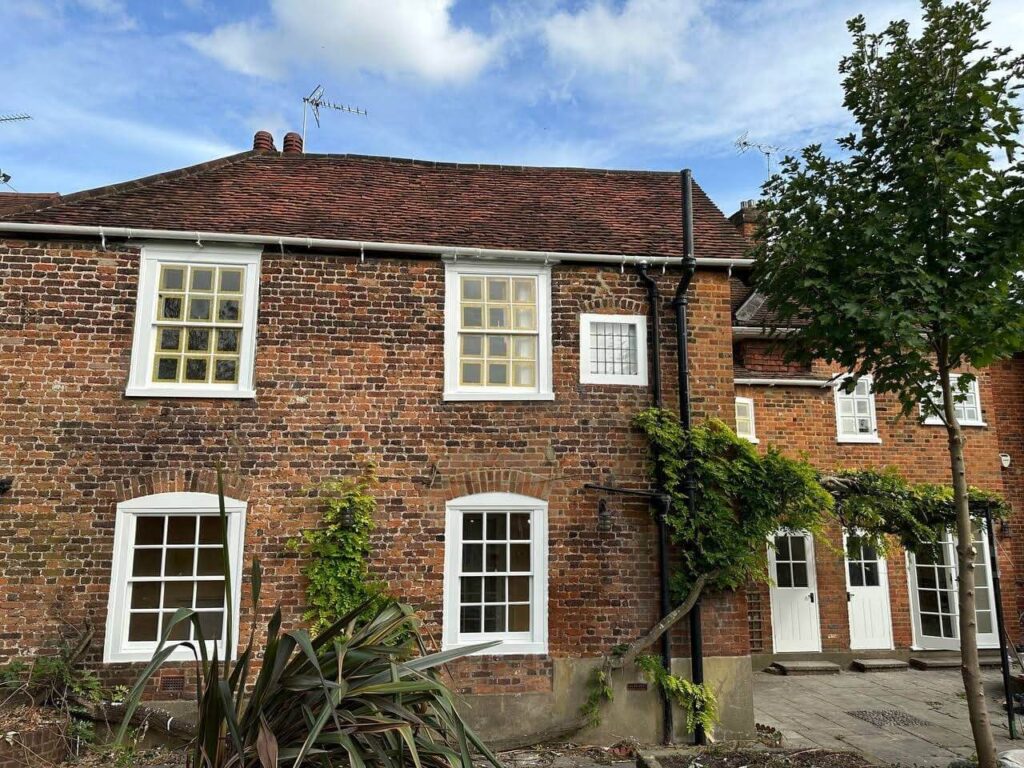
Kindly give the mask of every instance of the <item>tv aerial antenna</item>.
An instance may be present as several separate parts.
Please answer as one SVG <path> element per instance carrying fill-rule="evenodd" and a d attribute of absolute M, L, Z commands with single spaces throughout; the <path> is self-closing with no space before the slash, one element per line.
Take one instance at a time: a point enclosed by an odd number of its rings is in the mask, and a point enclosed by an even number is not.
<path fill-rule="evenodd" d="M 0 114 L 0 124 L 31 120 L 32 116 L 25 113 L 15 113 L 11 114 Z M 0 185 L 9 187 L 11 190 L 16 191 L 14 187 L 9 183 L 12 177 L 7 173 L 0 169 Z"/>
<path fill-rule="evenodd" d="M 765 159 L 767 167 L 767 176 L 770 177 L 772 172 L 772 159 L 779 151 L 787 148 L 756 141 L 749 137 L 749 131 L 746 131 L 734 141 L 734 145 L 740 155 L 752 150 L 757 150 Z"/>
<path fill-rule="evenodd" d="M 324 89 L 323 85 L 317 85 L 309 95 L 303 98 L 303 109 L 302 132 L 303 146 L 305 146 L 307 111 L 311 111 L 317 126 L 320 127 L 320 108 L 326 108 L 361 116 L 368 116 L 367 110 L 358 107 L 332 102 L 324 98 Z"/>

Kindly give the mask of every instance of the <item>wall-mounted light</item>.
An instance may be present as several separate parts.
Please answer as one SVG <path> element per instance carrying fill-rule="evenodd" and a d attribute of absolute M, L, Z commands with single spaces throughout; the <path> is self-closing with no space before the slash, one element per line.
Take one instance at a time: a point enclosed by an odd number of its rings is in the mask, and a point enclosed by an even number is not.
<path fill-rule="evenodd" d="M 10 490 L 13 485 L 13 478 L 0 478 L 0 496 L 4 495 Z"/>
<path fill-rule="evenodd" d="M 1000 453 L 999 456 L 1001 465 L 1004 469 L 1010 467 L 1011 463 L 1011 456 L 1006 453 Z"/>
<path fill-rule="evenodd" d="M 999 534 L 1001 538 L 1009 538 L 1011 534 L 1011 530 L 1010 525 L 1008 519 L 1004 518 L 999 521 Z"/>
<path fill-rule="evenodd" d="M 598 500 L 598 530 L 603 532 L 611 530 L 611 514 L 605 497 Z"/>

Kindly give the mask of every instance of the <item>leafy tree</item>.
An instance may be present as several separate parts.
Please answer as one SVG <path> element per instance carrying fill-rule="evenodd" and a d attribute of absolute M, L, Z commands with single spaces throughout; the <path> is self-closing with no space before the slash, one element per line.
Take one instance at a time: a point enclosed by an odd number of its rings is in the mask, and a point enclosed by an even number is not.
<path fill-rule="evenodd" d="M 959 624 L 964 682 L 980 767 L 995 766 L 996 756 L 980 680 L 976 637 L 974 552 L 964 457 L 965 437 L 954 409 L 972 375 L 955 380 L 952 371 L 985 366 L 1024 347 L 1022 169 L 1015 155 L 1020 146 L 1021 111 L 1017 104 L 1024 62 L 983 40 L 987 0 L 968 0 L 946 4 L 939 0 L 923 0 L 923 30 L 913 37 L 908 21 L 896 21 L 879 33 L 869 33 L 863 16 L 848 22 L 854 50 L 840 62 L 846 106 L 856 120 L 856 132 L 840 139 L 837 157 L 826 155 L 818 144 L 805 149 L 799 158 L 788 158 L 764 187 L 763 219 L 754 275 L 781 327 L 796 328 L 784 344 L 789 359 L 807 364 L 818 358 L 842 366 L 853 375 L 846 385 L 870 373 L 875 391 L 897 395 L 907 417 L 921 408 L 940 417 L 948 436 L 959 559 Z"/>

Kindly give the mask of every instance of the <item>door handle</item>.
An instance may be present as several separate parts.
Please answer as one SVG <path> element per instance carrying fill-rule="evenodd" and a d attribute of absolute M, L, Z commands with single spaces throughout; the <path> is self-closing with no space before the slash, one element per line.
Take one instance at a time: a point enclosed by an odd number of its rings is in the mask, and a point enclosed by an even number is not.
<path fill-rule="evenodd" d="M 847 599 L 849 603 L 851 601 L 853 596 L 852 592 L 848 591 L 847 592 Z"/>
<path fill-rule="evenodd" d="M 811 592 L 808 597 L 809 597 L 810 602 L 815 603 L 815 596 L 813 592 Z"/>

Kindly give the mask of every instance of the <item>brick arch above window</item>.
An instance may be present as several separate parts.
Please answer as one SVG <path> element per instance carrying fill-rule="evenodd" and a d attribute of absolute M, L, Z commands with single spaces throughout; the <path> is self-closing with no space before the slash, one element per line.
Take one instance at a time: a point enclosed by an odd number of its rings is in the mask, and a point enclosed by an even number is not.
<path fill-rule="evenodd" d="M 117 499 L 122 502 L 161 493 L 183 493 L 187 492 L 217 494 L 217 482 L 216 471 L 212 469 L 175 469 L 139 473 L 125 479 L 118 490 Z M 224 496 L 243 501 L 248 500 L 251 493 L 251 479 L 227 472 L 223 472 Z"/>
<path fill-rule="evenodd" d="M 550 498 L 552 479 L 516 469 L 500 468 L 483 468 L 447 476 L 445 487 L 438 490 L 438 495 L 443 495 L 446 500 L 483 493 L 510 493 L 540 499 Z"/>
<path fill-rule="evenodd" d="M 592 298 L 580 305 L 580 311 L 585 313 L 606 314 L 625 314 L 646 315 L 648 310 L 645 301 L 622 296 L 601 296 Z"/>

